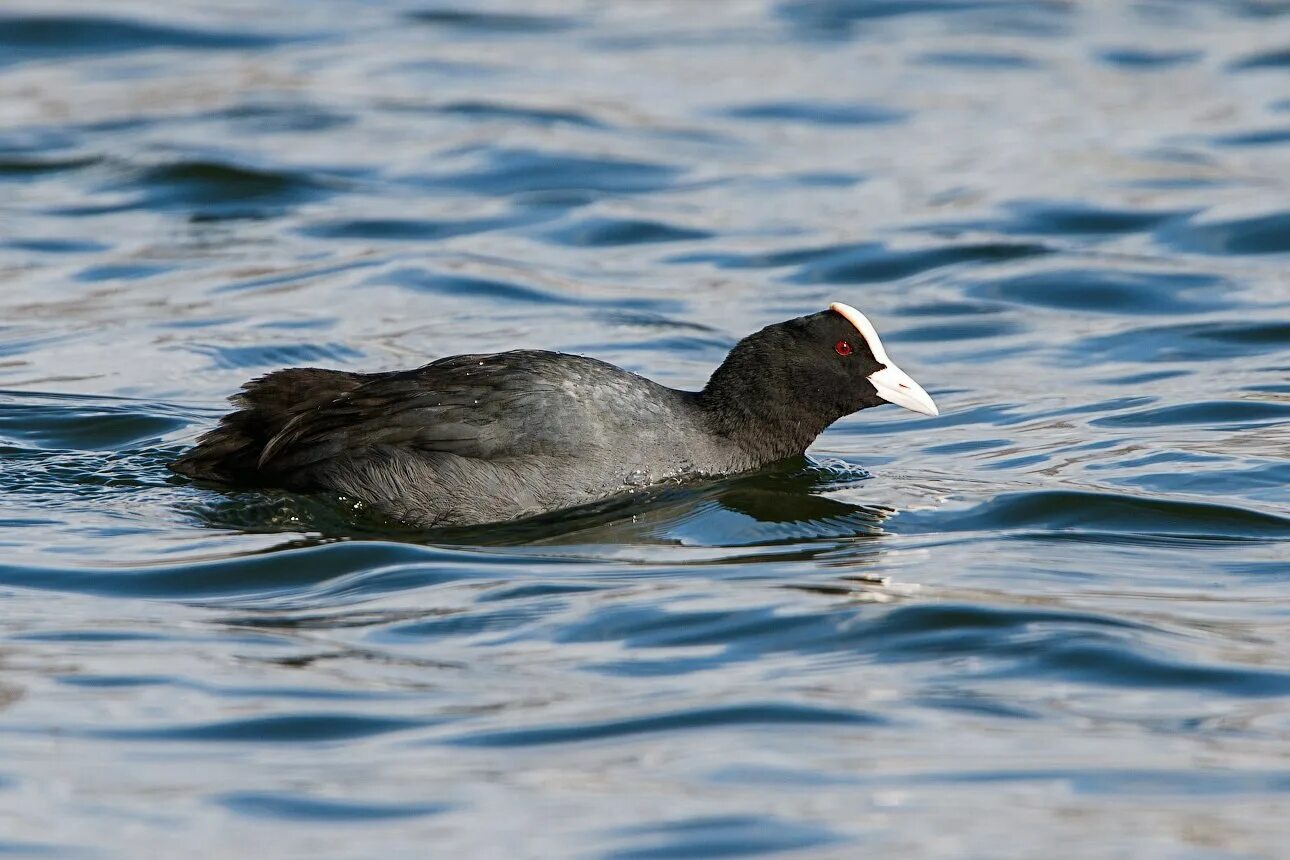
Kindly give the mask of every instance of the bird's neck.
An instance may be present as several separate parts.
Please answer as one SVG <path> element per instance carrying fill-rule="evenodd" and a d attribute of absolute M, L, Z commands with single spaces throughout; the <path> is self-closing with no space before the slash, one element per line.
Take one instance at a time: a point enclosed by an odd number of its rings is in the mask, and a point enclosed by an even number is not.
<path fill-rule="evenodd" d="M 769 368 L 749 368 L 728 359 L 714 374 L 698 396 L 710 428 L 736 445 L 758 466 L 803 454 L 809 446 L 827 427 L 841 416 L 825 409 L 805 391 Z"/>

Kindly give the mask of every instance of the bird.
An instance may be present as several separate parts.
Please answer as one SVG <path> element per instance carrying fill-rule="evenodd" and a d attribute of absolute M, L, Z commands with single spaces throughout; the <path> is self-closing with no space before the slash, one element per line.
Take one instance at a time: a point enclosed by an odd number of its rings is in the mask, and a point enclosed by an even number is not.
<path fill-rule="evenodd" d="M 872 323 L 852 306 L 835 301 L 827 310 L 770 325 L 738 341 L 701 391 L 677 390 L 593 357 L 530 349 L 446 357 L 412 370 L 364 373 L 305 367 L 278 370 L 248 382 L 230 399 L 235 408 L 169 466 L 178 475 L 227 487 L 339 493 L 408 526 L 429 528 L 475 526 L 535 516 L 600 501 L 654 484 L 730 476 L 801 455 L 823 431 L 841 417 L 888 402 L 932 417 L 940 414 L 931 396 L 890 359 Z"/>

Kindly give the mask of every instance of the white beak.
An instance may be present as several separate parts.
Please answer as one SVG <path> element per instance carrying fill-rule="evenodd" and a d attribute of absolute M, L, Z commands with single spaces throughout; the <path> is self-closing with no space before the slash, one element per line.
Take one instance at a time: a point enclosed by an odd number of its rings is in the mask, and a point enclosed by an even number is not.
<path fill-rule="evenodd" d="M 939 412 L 930 396 L 911 378 L 894 364 L 887 355 L 876 330 L 868 318 L 851 306 L 838 302 L 830 304 L 830 309 L 847 319 L 865 339 L 875 360 L 887 367 L 868 376 L 868 380 L 874 385 L 879 396 L 889 402 L 913 411 L 931 416 L 938 416 Z"/>
<path fill-rule="evenodd" d="M 889 402 L 913 411 L 931 416 L 938 416 L 939 412 L 934 402 L 921 386 L 894 364 L 889 364 L 886 368 L 872 374 L 867 378 L 874 386 L 879 396 Z"/>

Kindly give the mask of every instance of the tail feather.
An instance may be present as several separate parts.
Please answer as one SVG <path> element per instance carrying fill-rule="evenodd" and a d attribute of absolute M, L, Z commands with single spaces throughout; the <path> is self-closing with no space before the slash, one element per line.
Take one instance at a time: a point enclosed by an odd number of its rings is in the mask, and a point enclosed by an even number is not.
<path fill-rule="evenodd" d="M 264 447 L 294 418 L 356 388 L 364 378 L 363 374 L 312 368 L 293 368 L 274 372 L 247 383 L 238 394 L 229 399 L 238 409 L 223 417 L 216 427 L 199 438 L 195 447 L 169 465 L 173 471 L 192 478 L 230 484 L 258 484 L 261 480 L 258 465 Z"/>

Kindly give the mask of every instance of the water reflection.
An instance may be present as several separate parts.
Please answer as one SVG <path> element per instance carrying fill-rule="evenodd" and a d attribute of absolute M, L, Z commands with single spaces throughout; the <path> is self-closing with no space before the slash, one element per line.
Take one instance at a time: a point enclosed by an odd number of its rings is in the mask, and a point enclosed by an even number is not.
<path fill-rule="evenodd" d="M 884 507 L 856 504 L 828 497 L 825 493 L 857 486 L 867 475 L 861 470 L 799 458 L 753 474 L 714 481 L 699 481 L 643 488 L 596 504 L 512 522 L 473 527 L 425 530 L 398 524 L 366 509 L 361 502 L 324 494 L 309 496 L 280 492 L 235 493 L 229 500 L 195 506 L 189 511 L 204 527 L 255 532 L 308 532 L 321 541 L 341 539 L 396 539 L 429 545 L 480 547 L 583 545 L 587 546 L 668 545 L 726 547 L 804 543 L 819 539 L 872 538 L 882 534 L 881 523 L 895 511 Z"/>

